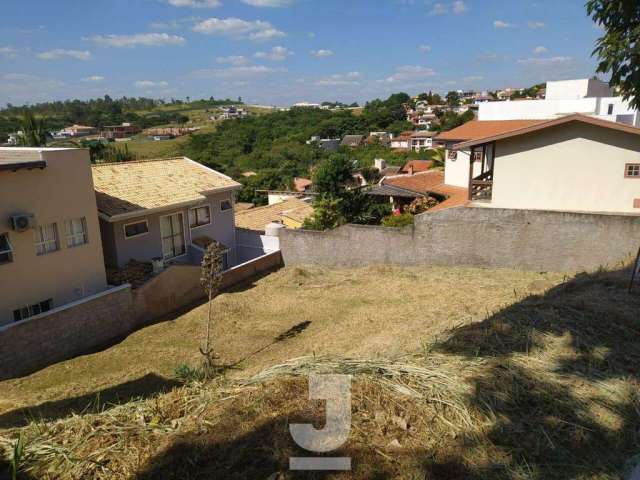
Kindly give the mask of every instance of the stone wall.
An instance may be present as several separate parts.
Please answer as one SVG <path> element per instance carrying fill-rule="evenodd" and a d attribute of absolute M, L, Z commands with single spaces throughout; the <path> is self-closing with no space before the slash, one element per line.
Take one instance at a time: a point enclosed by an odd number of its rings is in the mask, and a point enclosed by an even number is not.
<path fill-rule="evenodd" d="M 131 289 L 129 285 L 123 285 L 62 307 L 24 321 L 0 327 L 0 380 L 25 375 L 57 362 L 92 351 L 118 340 L 133 331 L 135 324 L 131 308 Z"/>
<path fill-rule="evenodd" d="M 634 256 L 640 245 L 640 216 L 569 213 L 562 212 L 476 208 L 455 208 L 416 217 L 414 226 L 403 229 L 394 229 L 382 227 L 347 225 L 328 232 L 316 232 L 297 230 L 283 230 L 280 234 L 281 249 L 285 265 L 313 263 L 331 266 L 361 266 L 375 264 L 469 266 L 547 271 L 567 271 L 592 270 L 605 265 L 613 266 Z"/>

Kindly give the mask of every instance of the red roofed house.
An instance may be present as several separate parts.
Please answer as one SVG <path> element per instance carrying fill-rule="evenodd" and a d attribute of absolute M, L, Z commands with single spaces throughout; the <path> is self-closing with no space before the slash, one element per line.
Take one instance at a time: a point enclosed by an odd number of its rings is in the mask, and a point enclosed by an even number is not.
<path fill-rule="evenodd" d="M 636 214 L 640 214 L 640 128 L 579 114 L 574 114 L 551 120 L 472 121 L 456 129 L 440 134 L 439 139 L 448 143 L 444 184 L 469 187 L 469 199 L 474 205 L 498 208 Z"/>

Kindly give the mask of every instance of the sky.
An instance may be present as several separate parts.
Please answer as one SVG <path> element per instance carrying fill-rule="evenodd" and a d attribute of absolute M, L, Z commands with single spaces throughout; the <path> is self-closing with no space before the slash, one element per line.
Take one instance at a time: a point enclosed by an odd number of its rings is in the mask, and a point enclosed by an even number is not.
<path fill-rule="evenodd" d="M 0 105 L 80 98 L 142 96 L 157 98 L 242 98 L 247 103 L 284 106 L 299 102 L 327 101 L 360 102 L 402 91 L 413 95 L 424 91 L 444 92 L 461 89 L 492 90 L 510 87 L 523 87 L 549 80 L 591 77 L 595 72 L 597 60 L 590 55 L 602 31 L 587 17 L 583 0 L 144 0 L 3 0 L 0 18 Z"/>

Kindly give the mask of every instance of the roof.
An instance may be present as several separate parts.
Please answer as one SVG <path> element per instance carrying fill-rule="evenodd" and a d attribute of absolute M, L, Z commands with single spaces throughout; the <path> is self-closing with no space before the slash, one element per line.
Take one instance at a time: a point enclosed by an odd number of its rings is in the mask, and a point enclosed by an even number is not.
<path fill-rule="evenodd" d="M 452 207 L 466 205 L 468 202 L 468 189 L 444 184 L 444 172 L 432 170 L 409 176 L 400 176 L 383 179 L 382 184 L 389 185 L 422 194 L 431 193 L 444 196 L 447 199 L 428 211 L 432 212 Z"/>
<path fill-rule="evenodd" d="M 41 155 L 40 150 L 34 149 L 8 148 L 2 148 L 0 151 L 0 170 L 4 170 L 15 171 L 21 169 L 45 168 L 47 164 Z"/>
<path fill-rule="evenodd" d="M 423 172 L 429 170 L 433 165 L 433 161 L 429 160 L 411 160 L 407 162 L 399 169 L 399 173 L 410 173 L 410 168 L 412 168 L 413 173 Z"/>
<path fill-rule="evenodd" d="M 413 199 L 424 195 L 424 194 L 392 185 L 382 184 L 372 188 L 372 189 L 367 192 L 367 195 L 393 197 L 409 198 Z"/>
<path fill-rule="evenodd" d="M 401 167 L 395 166 L 387 166 L 380 171 L 380 174 L 383 176 L 395 175 L 399 172 L 400 168 Z"/>
<path fill-rule="evenodd" d="M 454 129 L 439 134 L 435 139 L 443 141 L 462 141 L 473 140 L 530 126 L 544 122 L 539 120 L 508 120 L 486 121 L 472 120 Z"/>
<path fill-rule="evenodd" d="M 308 203 L 296 198 L 290 198 L 282 202 L 276 204 L 244 210 L 235 213 L 236 228 L 263 232 L 266 225 L 272 222 L 282 222 L 284 217 L 290 218 L 296 221 L 302 221 L 313 213 L 313 207 Z"/>
<path fill-rule="evenodd" d="M 418 132 L 414 132 L 411 136 L 413 138 L 431 138 L 437 135 L 438 133 L 439 132 L 429 131 L 416 131 Z"/>
<path fill-rule="evenodd" d="M 357 146 L 361 145 L 364 140 L 364 135 L 346 135 L 343 139 L 341 143 L 342 146 Z"/>
<path fill-rule="evenodd" d="M 536 132 L 541 130 L 574 122 L 577 122 L 594 126 L 623 132 L 635 135 L 640 135 L 640 128 L 635 127 L 620 123 L 596 118 L 580 114 L 572 114 L 556 119 L 545 121 L 539 121 L 532 125 L 526 126 L 513 130 L 507 131 L 472 139 L 468 141 L 455 146 L 456 149 L 467 148 L 477 145 Z"/>
<path fill-rule="evenodd" d="M 228 177 L 187 158 L 179 158 L 100 164 L 92 166 L 93 178 L 98 210 L 103 218 L 105 217 L 112 221 L 141 215 L 150 211 L 159 211 L 178 206 L 199 203 L 206 199 L 206 195 L 214 192 L 241 188 L 240 184 Z"/>
<path fill-rule="evenodd" d="M 312 180 L 304 178 L 297 177 L 295 178 L 294 179 L 294 189 L 297 191 L 301 192 L 305 191 L 308 187 L 312 186 L 313 184 Z"/>

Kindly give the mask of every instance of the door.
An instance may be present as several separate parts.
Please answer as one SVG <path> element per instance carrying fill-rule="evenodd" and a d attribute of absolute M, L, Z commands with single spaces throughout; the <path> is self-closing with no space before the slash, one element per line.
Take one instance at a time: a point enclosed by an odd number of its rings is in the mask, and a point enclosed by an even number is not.
<path fill-rule="evenodd" d="M 163 258 L 167 260 L 183 255 L 185 252 L 185 241 L 183 217 L 182 213 L 172 214 L 174 215 L 165 216 L 160 218 Z"/>

